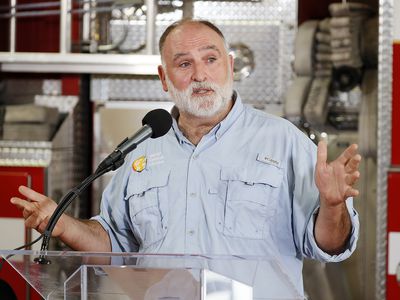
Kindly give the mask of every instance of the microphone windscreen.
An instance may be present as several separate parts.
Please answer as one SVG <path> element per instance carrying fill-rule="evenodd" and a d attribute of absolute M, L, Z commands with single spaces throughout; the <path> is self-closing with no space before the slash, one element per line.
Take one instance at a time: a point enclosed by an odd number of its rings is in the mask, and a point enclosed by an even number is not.
<path fill-rule="evenodd" d="M 164 135 L 168 132 L 172 125 L 172 118 L 169 112 L 163 109 L 156 109 L 149 112 L 148 112 L 142 120 L 142 125 L 146 125 L 150 126 L 152 130 L 152 134 L 151 138 L 156 138 L 160 137 Z"/>

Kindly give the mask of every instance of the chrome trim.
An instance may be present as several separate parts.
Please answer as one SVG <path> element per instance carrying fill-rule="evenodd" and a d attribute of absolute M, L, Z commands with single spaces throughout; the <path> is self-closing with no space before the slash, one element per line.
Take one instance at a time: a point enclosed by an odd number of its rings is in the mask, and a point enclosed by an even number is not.
<path fill-rule="evenodd" d="M 0 52 L 0 71 L 9 72 L 29 72 L 52 73 L 80 73 L 103 74 L 127 74 L 150 75 L 157 75 L 157 66 L 161 63 L 159 55 L 131 55 L 115 54 L 111 55 L 97 54 L 80 54 L 68 53 L 64 54 L 54 53 L 41 53 L 17 52 L 10 55 L 9 52 Z"/>
<path fill-rule="evenodd" d="M 71 48 L 71 14 L 69 13 L 71 9 L 71 0 L 60 0 L 60 43 L 59 48 L 60 46 L 59 52 L 62 54 L 69 53 Z"/>
<path fill-rule="evenodd" d="M 16 15 L 15 17 L 16 12 L 16 8 L 17 0 L 10 0 L 11 9 L 10 10 L 11 14 L 10 21 L 10 26 L 9 31 L 10 35 L 9 40 L 9 51 L 12 53 L 14 53 L 16 49 Z"/>
<path fill-rule="evenodd" d="M 146 0 L 146 9 L 147 7 L 146 16 L 146 54 L 152 55 L 156 53 L 156 44 L 155 40 L 156 32 L 156 24 L 157 8 L 157 4 L 155 0 Z"/>
<path fill-rule="evenodd" d="M 386 299 L 386 273 L 387 243 L 387 177 L 391 160 L 391 128 L 392 106 L 392 53 L 393 35 L 392 28 L 393 26 L 394 0 L 379 0 L 379 49 L 378 82 L 378 115 L 377 142 L 378 146 L 377 165 L 377 215 L 376 248 L 376 299 Z"/>

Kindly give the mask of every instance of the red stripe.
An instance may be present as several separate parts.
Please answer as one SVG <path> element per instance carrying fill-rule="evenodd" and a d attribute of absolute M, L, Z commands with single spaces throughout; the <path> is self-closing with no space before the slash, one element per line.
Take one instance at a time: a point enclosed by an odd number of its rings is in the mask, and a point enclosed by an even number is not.
<path fill-rule="evenodd" d="M 392 165 L 400 165 L 400 43 L 393 43 L 393 65 L 392 98 Z"/>
<path fill-rule="evenodd" d="M 388 194 L 387 217 L 388 215 L 387 222 L 387 228 L 388 232 L 400 232 L 400 217 L 399 219 L 400 205 L 399 197 L 400 193 L 400 173 L 388 173 Z"/>
<path fill-rule="evenodd" d="M 400 286 L 395 276 L 393 275 L 388 275 L 386 276 L 387 284 L 387 291 L 386 300 L 399 300 L 400 298 Z"/>
<path fill-rule="evenodd" d="M 393 66 L 392 89 L 392 165 L 400 165 L 400 43 L 393 43 Z M 387 218 L 387 232 L 400 232 L 400 219 L 398 215 L 400 211 L 400 202 L 399 198 L 400 192 L 400 173 L 388 173 L 388 195 Z M 400 300 L 400 286 L 397 281 L 395 276 L 391 275 L 386 275 L 386 300 Z"/>

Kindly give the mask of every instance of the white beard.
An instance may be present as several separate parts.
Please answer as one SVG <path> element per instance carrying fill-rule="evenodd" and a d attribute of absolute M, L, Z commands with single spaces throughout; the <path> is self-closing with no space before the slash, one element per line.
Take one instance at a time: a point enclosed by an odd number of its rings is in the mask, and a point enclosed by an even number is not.
<path fill-rule="evenodd" d="M 192 82 L 187 88 L 182 91 L 176 89 L 172 82 L 170 80 L 167 74 L 165 74 L 167 87 L 170 95 L 176 106 L 180 112 L 184 112 L 197 117 L 211 117 L 222 111 L 228 104 L 232 97 L 233 91 L 233 82 L 229 74 L 225 83 L 221 86 L 211 82 Z M 193 89 L 202 89 L 200 88 L 210 89 L 215 92 L 211 95 L 207 95 L 203 96 L 199 95 L 192 97 Z"/>

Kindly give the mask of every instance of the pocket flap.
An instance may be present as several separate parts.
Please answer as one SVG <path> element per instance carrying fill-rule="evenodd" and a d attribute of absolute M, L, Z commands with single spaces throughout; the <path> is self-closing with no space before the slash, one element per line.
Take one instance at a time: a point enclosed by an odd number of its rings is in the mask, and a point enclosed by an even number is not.
<path fill-rule="evenodd" d="M 125 199 L 127 199 L 131 196 L 137 194 L 141 194 L 153 188 L 162 187 L 166 186 L 168 183 L 170 173 L 170 169 L 162 169 L 164 170 L 151 171 L 144 173 L 136 174 L 132 174 L 129 179 L 127 187 L 127 193 Z"/>
<path fill-rule="evenodd" d="M 247 167 L 243 169 L 232 168 L 222 169 L 221 172 L 221 179 L 230 181 L 235 180 L 241 181 L 245 183 L 250 185 L 255 184 L 264 184 L 269 185 L 273 187 L 279 187 L 282 181 L 283 177 L 283 170 L 279 168 L 269 165 L 264 164 L 262 165 L 258 165 L 255 167 Z"/>

